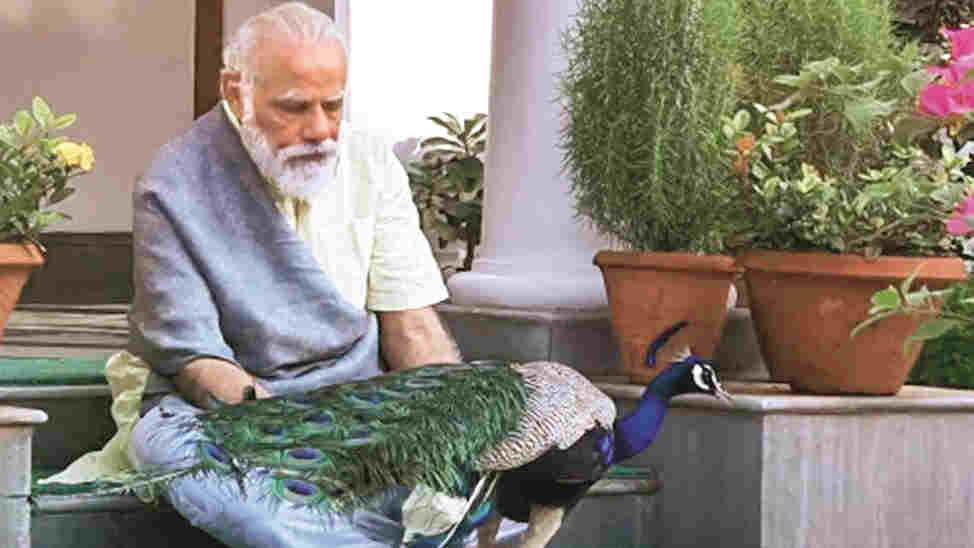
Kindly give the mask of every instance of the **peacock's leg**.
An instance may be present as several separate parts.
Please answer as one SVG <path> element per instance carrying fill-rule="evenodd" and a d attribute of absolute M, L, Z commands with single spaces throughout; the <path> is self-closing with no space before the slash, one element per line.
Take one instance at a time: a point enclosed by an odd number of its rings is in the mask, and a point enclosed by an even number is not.
<path fill-rule="evenodd" d="M 565 508 L 532 504 L 529 519 L 529 524 L 521 548 L 545 548 L 550 540 L 557 532 L 560 528 L 565 512 Z"/>
<path fill-rule="evenodd" d="M 494 548 L 497 534 L 502 520 L 502 517 L 498 512 L 479 528 L 477 532 L 478 540 L 478 548 Z"/>

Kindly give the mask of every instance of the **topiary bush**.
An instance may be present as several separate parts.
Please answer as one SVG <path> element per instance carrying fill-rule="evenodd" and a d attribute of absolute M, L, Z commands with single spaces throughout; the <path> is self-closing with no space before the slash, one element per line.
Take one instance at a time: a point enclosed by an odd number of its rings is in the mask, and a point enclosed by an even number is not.
<path fill-rule="evenodd" d="M 560 76 L 560 95 L 565 108 L 560 144 L 577 203 L 577 213 L 602 233 L 633 250 L 719 252 L 724 250 L 722 223 L 727 197 L 723 187 L 726 177 L 718 157 L 721 153 L 717 137 L 722 116 L 732 111 L 736 104 L 733 79 L 738 37 L 738 0 L 585 0 L 563 36 L 563 47 L 567 55 L 567 67 Z"/>

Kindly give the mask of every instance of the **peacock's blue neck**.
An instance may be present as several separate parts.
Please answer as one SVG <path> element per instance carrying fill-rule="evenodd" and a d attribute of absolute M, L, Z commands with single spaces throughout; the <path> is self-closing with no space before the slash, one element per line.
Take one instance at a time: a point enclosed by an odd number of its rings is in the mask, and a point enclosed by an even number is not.
<path fill-rule="evenodd" d="M 620 462 L 642 452 L 653 442 L 661 427 L 671 397 L 681 392 L 679 380 L 684 368 L 682 362 L 673 365 L 650 383 L 641 397 L 636 409 L 615 422 L 613 462 Z"/>

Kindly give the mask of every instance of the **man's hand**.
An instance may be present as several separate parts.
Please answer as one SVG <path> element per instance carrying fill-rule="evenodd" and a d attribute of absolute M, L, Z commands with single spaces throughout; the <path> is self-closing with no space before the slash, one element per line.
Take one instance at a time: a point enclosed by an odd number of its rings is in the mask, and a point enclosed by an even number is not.
<path fill-rule="evenodd" d="M 398 311 L 378 311 L 377 316 L 379 321 L 380 349 L 385 362 L 391 370 L 396 370 L 419 366 L 430 363 L 454 363 L 462 360 L 461 356 L 456 344 L 441 322 L 435 310 L 431 307 Z"/>
<path fill-rule="evenodd" d="M 235 364 L 215 358 L 200 358 L 189 363 L 174 379 L 174 383 L 183 397 L 198 407 L 209 409 L 225 404 L 235 404 L 241 402 L 251 388 L 257 398 L 267 398 L 271 394 L 249 374 Z"/>

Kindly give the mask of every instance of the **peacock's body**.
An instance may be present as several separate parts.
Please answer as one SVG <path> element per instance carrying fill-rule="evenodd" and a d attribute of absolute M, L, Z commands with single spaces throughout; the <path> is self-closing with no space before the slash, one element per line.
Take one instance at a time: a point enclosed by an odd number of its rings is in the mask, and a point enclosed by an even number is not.
<path fill-rule="evenodd" d="M 245 402 L 198 415 L 190 427 L 200 429 L 205 436 L 199 447 L 199 459 L 158 477 L 170 478 L 197 473 L 225 473 L 237 477 L 257 467 L 274 472 L 266 494 L 325 511 L 346 512 L 367 504 L 386 489 L 403 486 L 415 489 L 403 508 L 425 507 L 435 492 L 466 501 L 461 511 L 445 511 L 447 525 L 484 526 L 480 544 L 490 546 L 501 516 L 530 523 L 527 544 L 545 546 L 560 524 L 561 519 L 612 464 L 640 452 L 654 439 L 670 396 L 691 391 L 724 395 L 712 369 L 701 360 L 687 354 L 674 361 L 647 389 L 637 410 L 616 422 L 614 402 L 576 371 L 553 362 L 438 364 L 321 389 L 305 394 Z M 459 536 L 444 530 L 442 518 L 436 528 L 426 524 L 417 529 L 407 523 L 406 541 L 439 535 L 444 544 Z"/>

